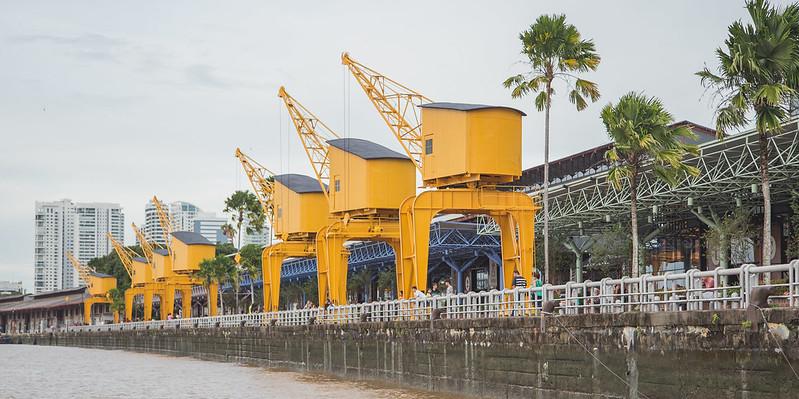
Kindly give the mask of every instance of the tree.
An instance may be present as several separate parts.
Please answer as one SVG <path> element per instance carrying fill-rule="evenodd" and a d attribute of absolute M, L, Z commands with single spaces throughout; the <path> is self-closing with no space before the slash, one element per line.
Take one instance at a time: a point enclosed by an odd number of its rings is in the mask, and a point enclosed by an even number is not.
<path fill-rule="evenodd" d="M 631 92 L 621 97 L 616 105 L 608 104 L 602 110 L 601 117 L 614 146 L 606 152 L 606 157 L 612 166 L 607 177 L 617 191 L 625 184 L 629 188 L 630 201 L 632 255 L 631 277 L 637 277 L 640 271 L 639 242 L 637 213 L 638 193 L 638 184 L 645 167 L 650 166 L 655 177 L 673 186 L 685 175 L 698 175 L 699 170 L 682 162 L 685 154 L 698 154 L 698 147 L 685 141 L 696 140 L 696 136 L 688 126 L 670 126 L 673 122 L 673 116 L 666 111 L 660 100 L 654 97 L 647 98 L 642 94 Z"/>
<path fill-rule="evenodd" d="M 782 130 L 782 122 L 787 116 L 791 99 L 795 97 L 799 78 L 799 5 L 792 4 L 782 9 L 772 6 L 766 0 L 752 0 L 745 4 L 752 21 L 748 25 L 739 20 L 729 26 L 725 45 L 715 50 L 719 65 L 715 74 L 706 67 L 697 74 L 706 88 L 714 90 L 714 100 L 718 103 L 715 117 L 718 138 L 722 140 L 729 130 L 742 128 L 750 124 L 750 115 L 753 115 L 759 141 L 759 168 L 763 198 L 762 259 L 763 265 L 770 265 L 771 241 L 771 202 L 769 180 L 768 154 L 769 136 Z"/>
<path fill-rule="evenodd" d="M 527 57 L 526 63 L 531 67 L 529 72 L 509 77 L 504 82 L 504 87 L 512 89 L 511 96 L 516 99 L 536 92 L 535 102 L 536 110 L 545 112 L 543 199 L 544 207 L 544 281 L 549 283 L 549 206 L 548 201 L 549 169 L 550 109 L 555 92 L 553 86 L 556 79 L 566 82 L 569 90 L 568 99 L 580 111 L 588 106 L 586 99 L 596 103 L 600 96 L 598 86 L 593 82 L 579 78 L 576 74 L 596 70 L 600 62 L 600 58 L 596 51 L 592 40 L 583 40 L 575 26 L 566 23 L 565 15 L 541 15 L 531 27 L 519 35 L 523 47 L 521 53 Z"/>
<path fill-rule="evenodd" d="M 362 293 L 365 301 L 367 293 L 371 283 L 372 271 L 367 269 L 362 269 L 362 270 L 350 273 L 347 282 L 347 289 L 350 291 L 358 303 L 359 300 Z"/>
<path fill-rule="evenodd" d="M 787 248 L 786 253 L 790 260 L 799 259 L 799 191 L 795 190 L 791 190 L 791 201 L 790 205 L 792 212 L 790 219 L 790 228 Z"/>
<path fill-rule="evenodd" d="M 731 212 L 719 215 L 712 207 L 709 207 L 709 217 L 692 209 L 692 213 L 702 222 L 709 227 L 704 236 L 705 242 L 710 252 L 717 254 L 719 267 L 725 269 L 729 267 L 730 259 L 731 243 L 753 238 L 749 227 L 750 217 L 749 211 L 739 208 Z"/>
<path fill-rule="evenodd" d="M 88 266 L 92 267 L 98 272 L 113 276 L 117 282 L 117 288 L 123 292 L 129 288 L 132 283 L 127 271 L 115 252 L 112 252 L 107 255 L 92 259 L 88 262 Z M 140 246 L 130 246 L 129 248 L 138 254 L 142 254 Z"/>
<path fill-rule="evenodd" d="M 611 277 L 620 278 L 631 263 L 629 258 L 631 251 L 631 244 L 630 233 L 627 226 L 620 224 L 614 224 L 608 229 L 598 234 L 592 236 L 594 244 L 591 248 L 590 255 L 590 264 L 593 269 L 600 271 L 600 275 Z"/>
<path fill-rule="evenodd" d="M 221 289 L 224 284 L 229 281 L 230 272 L 231 268 L 236 269 L 231 258 L 224 255 L 217 255 L 216 257 L 202 260 L 199 265 L 199 270 L 195 273 L 198 277 L 206 281 L 207 287 L 213 282 L 217 283 Z M 222 313 L 224 313 L 224 300 L 221 294 L 220 297 Z"/>
<path fill-rule="evenodd" d="M 246 219 L 247 225 L 245 231 L 249 234 L 262 231 L 265 223 L 265 216 L 262 207 L 255 194 L 248 191 L 244 191 L 238 190 L 225 200 L 225 208 L 223 212 L 230 214 L 235 227 L 238 240 L 237 248 L 241 248 L 242 228 Z"/>
<path fill-rule="evenodd" d="M 110 308 L 112 312 L 119 314 L 124 312 L 125 308 L 124 290 L 117 288 L 113 288 L 108 291 L 108 296 L 111 301 Z"/>
<path fill-rule="evenodd" d="M 255 301 L 255 296 L 254 281 L 259 278 L 261 270 L 261 250 L 260 246 L 253 244 L 247 244 L 240 251 L 241 260 L 240 261 L 241 270 L 249 275 L 250 281 L 250 288 L 251 308 Z"/>

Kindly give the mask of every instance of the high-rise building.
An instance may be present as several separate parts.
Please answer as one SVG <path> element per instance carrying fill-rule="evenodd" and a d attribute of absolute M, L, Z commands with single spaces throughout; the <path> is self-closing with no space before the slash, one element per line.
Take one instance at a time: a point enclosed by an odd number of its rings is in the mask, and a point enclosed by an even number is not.
<path fill-rule="evenodd" d="M 222 226 L 228 222 L 225 218 L 216 216 L 215 214 L 211 213 L 199 212 L 194 220 L 194 224 L 193 231 L 200 234 L 213 243 L 222 243 L 231 241 L 222 231 Z"/>
<path fill-rule="evenodd" d="M 124 214 L 119 204 L 105 203 L 74 203 L 70 200 L 66 199 L 60 201 L 35 203 L 34 282 L 34 292 L 37 293 L 76 287 L 81 284 L 77 273 L 67 259 L 66 253 L 71 251 L 81 263 L 87 263 L 94 258 L 107 255 L 114 249 L 108 239 L 106 233 L 110 232 L 115 239 L 124 242 Z"/>
<path fill-rule="evenodd" d="M 246 219 L 242 227 L 242 235 L 241 244 L 242 246 L 250 244 L 253 244 L 261 246 L 270 245 L 272 242 L 270 238 L 271 232 L 269 226 L 265 224 L 260 232 L 247 233 L 248 222 Z"/>
<path fill-rule="evenodd" d="M 169 213 L 173 231 L 194 231 L 194 220 L 201 211 L 198 207 L 190 203 L 182 201 L 178 201 L 167 204 L 167 209 Z M 142 228 L 142 232 L 148 241 L 162 245 L 166 245 L 162 230 L 155 206 L 152 201 L 148 201 L 145 207 L 145 222 Z"/>

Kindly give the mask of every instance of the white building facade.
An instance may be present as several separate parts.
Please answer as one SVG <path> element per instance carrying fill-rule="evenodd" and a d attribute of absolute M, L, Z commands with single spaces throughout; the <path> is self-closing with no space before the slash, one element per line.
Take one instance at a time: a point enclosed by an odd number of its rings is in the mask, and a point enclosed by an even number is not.
<path fill-rule="evenodd" d="M 34 293 L 38 293 L 71 288 L 81 285 L 78 274 L 67 259 L 66 253 L 71 252 L 83 263 L 87 263 L 92 259 L 106 255 L 114 250 L 107 236 L 107 232 L 120 242 L 124 242 L 124 214 L 120 205 L 112 203 L 75 203 L 68 199 L 50 202 L 35 202 L 34 277 Z"/>
<path fill-rule="evenodd" d="M 194 219 L 203 212 L 196 206 L 190 203 L 183 201 L 169 202 L 167 206 L 173 231 L 194 231 Z M 145 207 L 145 222 L 142 227 L 142 231 L 146 239 L 152 243 L 162 245 L 166 245 L 159 219 L 154 204 L 149 200 Z"/>
<path fill-rule="evenodd" d="M 227 223 L 227 221 L 224 217 L 219 217 L 212 213 L 205 213 L 203 212 L 198 214 L 194 221 L 193 231 L 200 234 L 213 243 L 226 243 L 230 241 L 228 237 L 223 232 L 221 227 Z"/>

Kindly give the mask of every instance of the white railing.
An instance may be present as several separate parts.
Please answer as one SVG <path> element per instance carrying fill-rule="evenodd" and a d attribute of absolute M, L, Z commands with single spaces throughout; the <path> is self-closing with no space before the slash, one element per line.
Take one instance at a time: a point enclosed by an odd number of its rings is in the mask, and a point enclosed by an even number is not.
<path fill-rule="evenodd" d="M 297 326 L 312 324 L 332 324 L 418 320 L 429 320 L 433 318 L 467 319 L 534 316 L 540 313 L 544 302 L 551 301 L 556 304 L 555 314 L 604 313 L 739 309 L 747 307 L 752 289 L 766 284 L 767 276 L 777 273 L 787 276 L 786 280 L 771 282 L 776 294 L 769 297 L 770 306 L 787 307 L 799 306 L 799 260 L 786 264 L 766 266 L 745 265 L 738 268 L 707 271 L 691 270 L 680 273 L 668 272 L 662 275 L 643 275 L 636 278 L 606 279 L 599 281 L 570 282 L 559 285 L 548 285 L 524 289 L 482 292 L 346 305 L 321 308 L 289 310 L 265 313 L 241 314 L 207 317 L 100 325 L 68 327 L 66 331 L 98 331 L 229 327 L 274 325 Z"/>

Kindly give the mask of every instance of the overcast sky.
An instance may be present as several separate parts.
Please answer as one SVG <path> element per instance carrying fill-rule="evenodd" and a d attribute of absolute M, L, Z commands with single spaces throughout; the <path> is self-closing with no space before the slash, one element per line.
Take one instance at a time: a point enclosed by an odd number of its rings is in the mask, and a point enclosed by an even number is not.
<path fill-rule="evenodd" d="M 509 105 L 524 110 L 523 166 L 530 167 L 542 162 L 543 114 L 534 111 L 531 99 L 512 100 L 501 82 L 522 69 L 518 35 L 542 13 L 565 13 L 586 38 L 593 38 L 603 59 L 598 71 L 586 76 L 599 84 L 602 99 L 579 114 L 562 96 L 553 104 L 551 149 L 553 159 L 608 142 L 599 117 L 601 106 L 632 90 L 660 97 L 677 119 L 712 126 L 712 109 L 694 73 L 713 59 L 713 50 L 723 42 L 728 24 L 746 16 L 742 1 L 524 1 L 362 1 L 207 2 L 193 1 L 151 2 L 53 2 L 33 1 L 0 3 L 0 205 L 0 280 L 23 280 L 30 290 L 33 277 L 33 201 L 67 199 L 84 202 L 115 202 L 123 205 L 127 223 L 143 223 L 144 204 L 155 193 L 162 199 L 190 201 L 205 210 L 221 212 L 224 198 L 234 190 L 249 187 L 233 154 L 237 145 L 277 173 L 312 173 L 276 94 L 280 85 L 343 135 L 369 139 L 400 151 L 399 146 L 340 62 L 340 52 L 349 50 L 353 57 L 436 100 Z M 125 241 L 134 241 L 129 227 Z"/>

